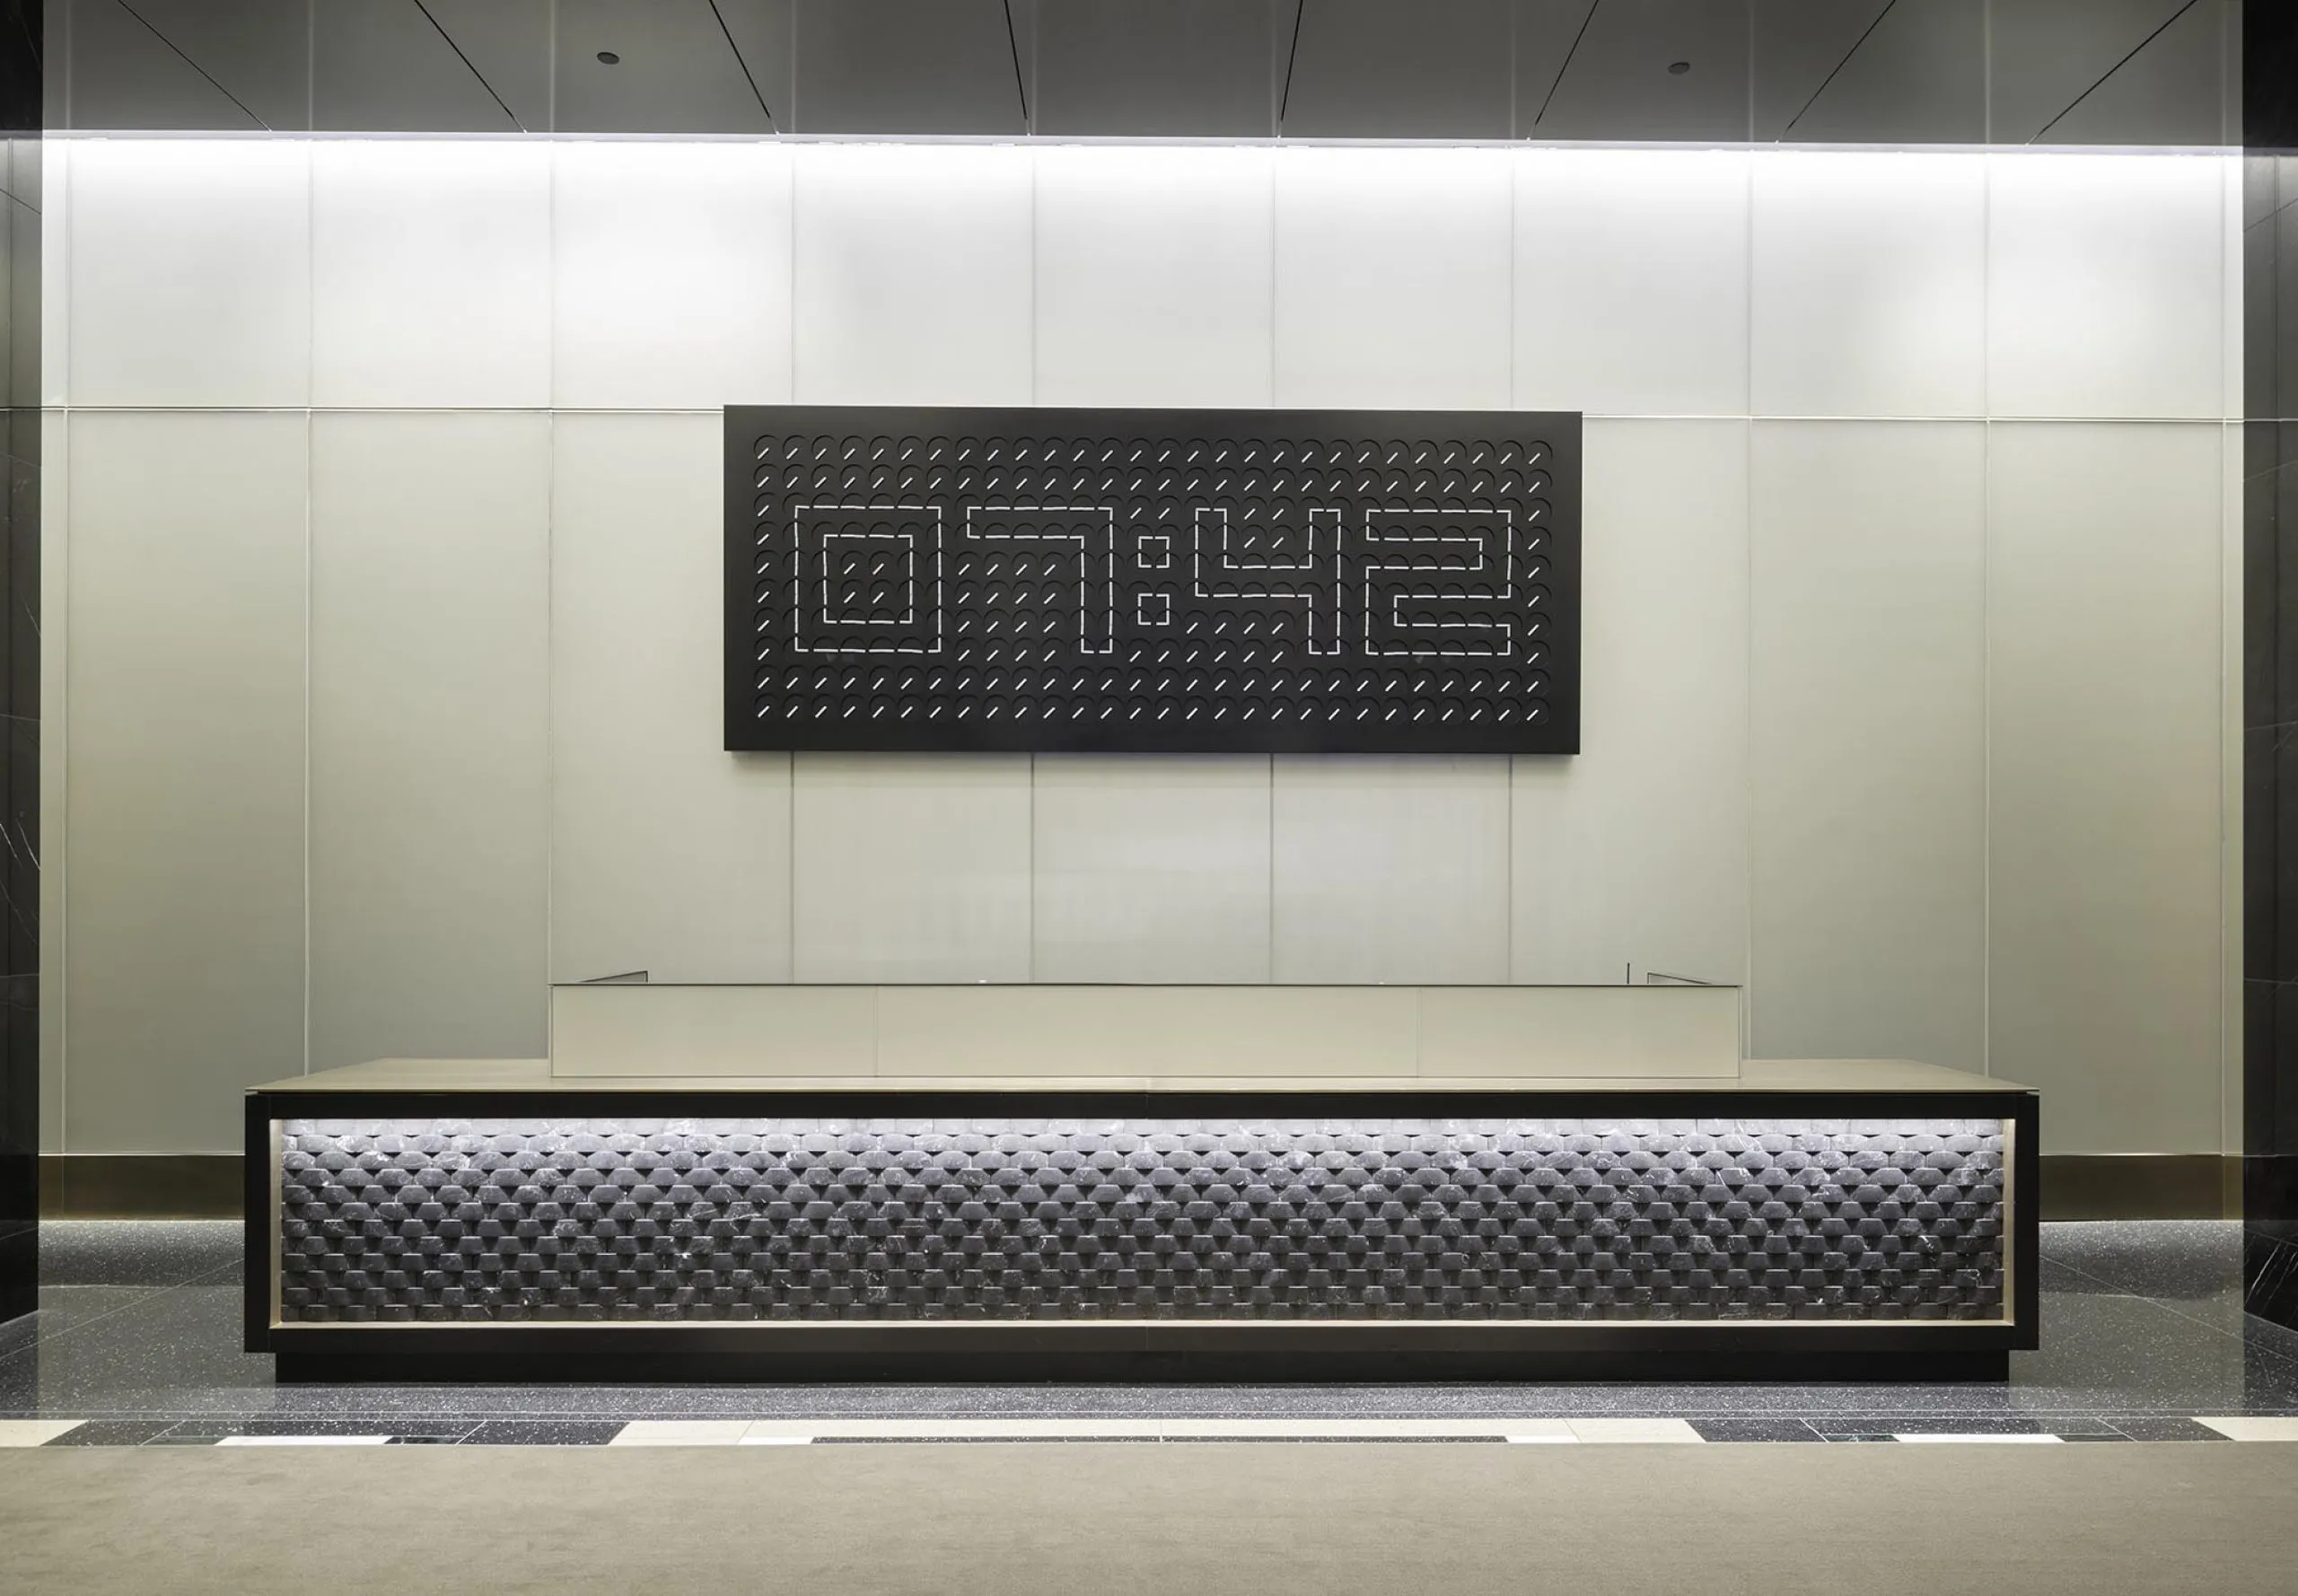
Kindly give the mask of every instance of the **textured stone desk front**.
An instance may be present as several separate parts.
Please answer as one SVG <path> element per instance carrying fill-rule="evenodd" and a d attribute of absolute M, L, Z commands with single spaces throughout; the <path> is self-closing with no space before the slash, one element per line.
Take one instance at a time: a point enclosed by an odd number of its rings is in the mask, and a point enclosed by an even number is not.
<path fill-rule="evenodd" d="M 563 1084 L 502 1064 L 452 1075 L 369 1066 L 261 1089 L 251 1098 L 250 1344 L 258 1349 L 382 1357 L 585 1348 L 752 1358 L 761 1377 L 842 1351 L 914 1364 L 993 1334 L 1062 1353 L 1329 1348 L 1356 1342 L 1538 1362 L 1546 1351 L 1996 1353 L 2031 1343 L 2032 1226 L 2018 1163 L 2033 1137 L 2030 1093 L 1916 1066 L 1820 1066 L 1721 1083 L 1317 1083 L 1238 1088 L 869 1082 Z"/>

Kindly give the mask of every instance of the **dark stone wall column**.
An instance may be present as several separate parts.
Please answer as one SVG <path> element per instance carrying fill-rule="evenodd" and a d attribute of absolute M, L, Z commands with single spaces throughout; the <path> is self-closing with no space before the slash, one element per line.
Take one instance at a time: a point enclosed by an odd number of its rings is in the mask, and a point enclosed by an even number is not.
<path fill-rule="evenodd" d="M 2246 0 L 2243 21 L 2245 452 L 2244 537 L 2245 1279 L 2250 1311 L 2298 1326 L 2298 10 L 2283 0 Z"/>
<path fill-rule="evenodd" d="M 39 1050 L 40 531 L 39 523 L 41 145 L 44 57 L 41 0 L 0 0 L 0 130 L 7 146 L 0 169 L 0 378 L 6 385 L 7 423 L 0 442 L 0 463 L 5 469 L 4 497 L 0 497 L 0 1320 L 31 1311 L 36 1304 Z"/>

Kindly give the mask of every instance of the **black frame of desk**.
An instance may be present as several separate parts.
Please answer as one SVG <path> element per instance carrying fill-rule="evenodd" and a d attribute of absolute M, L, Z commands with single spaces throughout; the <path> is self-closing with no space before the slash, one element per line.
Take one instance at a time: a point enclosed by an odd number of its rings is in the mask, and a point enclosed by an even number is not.
<path fill-rule="evenodd" d="M 987 1089 L 646 1088 L 252 1090 L 246 1100 L 245 1350 L 276 1355 L 281 1382 L 374 1381 L 659 1383 L 780 1382 L 815 1380 L 1504 1380 L 1975 1381 L 2007 1379 L 2010 1353 L 2039 1346 L 2039 1099 L 2029 1089 L 1770 1091 L 1686 1083 L 1680 1091 L 1433 1087 L 1425 1090 Z M 2011 1133 L 2007 1221 L 2010 1317 L 2001 1320 L 1104 1320 L 435 1322 L 351 1325 L 276 1322 L 273 1316 L 279 1174 L 273 1125 L 295 1117 L 330 1119 L 600 1115 L 717 1118 L 864 1116 L 891 1110 L 928 1118 L 1002 1112 L 1032 1118 L 1298 1117 L 1307 1109 L 1319 1117 L 1510 1116 L 1590 1119 L 1997 1118 Z"/>

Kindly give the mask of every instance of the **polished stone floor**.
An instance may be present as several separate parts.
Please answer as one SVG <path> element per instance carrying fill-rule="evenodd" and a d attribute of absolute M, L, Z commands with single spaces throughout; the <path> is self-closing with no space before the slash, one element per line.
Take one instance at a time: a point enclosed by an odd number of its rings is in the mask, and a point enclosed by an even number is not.
<path fill-rule="evenodd" d="M 289 1442 L 562 1444 L 792 1444 L 919 1440 L 1412 1440 L 1492 1443 L 1967 1439 L 2061 1441 L 2298 1439 L 2298 1334 L 2241 1313 L 2240 1226 L 2206 1222 L 2045 1225 L 2041 1351 L 2014 1355 L 2013 1378 L 2004 1385 L 1422 1384 L 1332 1385 L 275 1386 L 270 1358 L 240 1351 L 240 1228 L 236 1223 L 80 1223 L 43 1226 L 41 1311 L 0 1329 L 0 1445 L 252 1444 Z"/>

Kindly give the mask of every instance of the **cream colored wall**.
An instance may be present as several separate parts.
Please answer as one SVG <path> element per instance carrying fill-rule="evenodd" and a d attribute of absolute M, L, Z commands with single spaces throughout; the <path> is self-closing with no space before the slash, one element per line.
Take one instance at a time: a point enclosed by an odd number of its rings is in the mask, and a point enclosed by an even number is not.
<path fill-rule="evenodd" d="M 2232 629 L 2226 494 L 2235 449 L 2231 162 L 2215 156 L 51 139 L 46 341 L 50 539 L 44 1000 L 51 1150 L 227 1149 L 242 1083 L 379 1055 L 539 1053 L 546 984 L 643 968 L 672 981 L 1613 981 L 1626 967 L 1747 982 L 1757 1054 L 1912 1056 L 2038 1083 L 2057 1151 L 2216 1151 L 2235 1118 L 2224 1010 L 2238 961 L 2226 870 L 2239 798 L 2223 778 Z M 1574 760 L 732 757 L 718 750 L 719 404 L 798 401 L 1574 407 L 1587 419 L 1584 751 Z"/>

